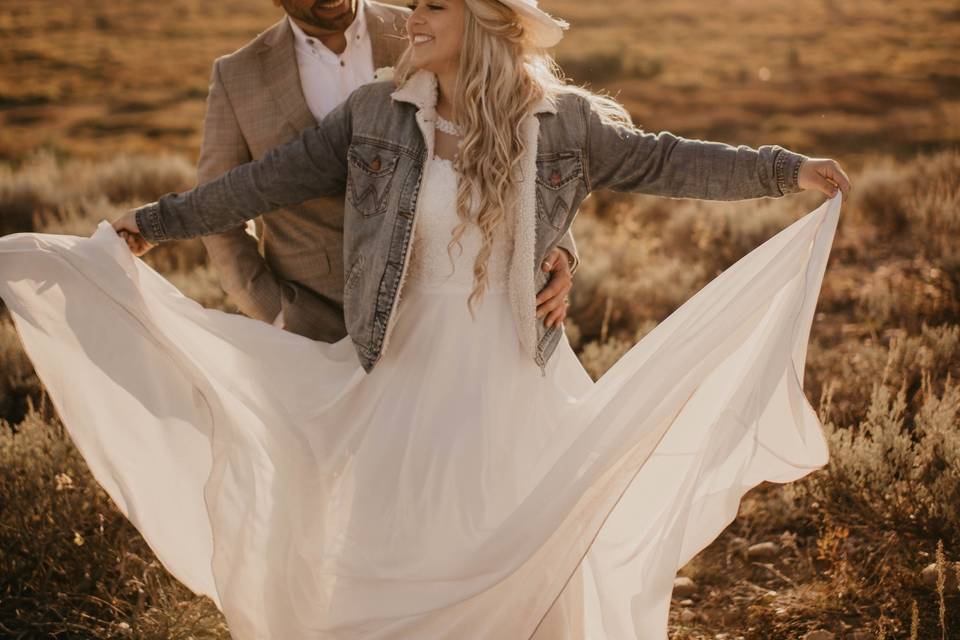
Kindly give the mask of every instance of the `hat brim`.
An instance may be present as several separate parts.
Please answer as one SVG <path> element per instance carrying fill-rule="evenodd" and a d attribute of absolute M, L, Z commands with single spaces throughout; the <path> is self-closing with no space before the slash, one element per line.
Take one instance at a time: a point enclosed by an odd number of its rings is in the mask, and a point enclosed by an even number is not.
<path fill-rule="evenodd" d="M 554 46 L 563 38 L 564 32 L 569 26 L 567 22 L 553 17 L 538 8 L 529 5 L 525 3 L 506 0 L 500 1 L 513 9 L 520 18 L 526 34 L 531 44 L 536 47 L 545 48 Z"/>

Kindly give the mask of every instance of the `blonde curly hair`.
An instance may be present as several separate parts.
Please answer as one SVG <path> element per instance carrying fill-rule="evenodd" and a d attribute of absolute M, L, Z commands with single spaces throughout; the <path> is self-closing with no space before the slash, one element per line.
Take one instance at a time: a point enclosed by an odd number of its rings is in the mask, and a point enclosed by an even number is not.
<path fill-rule="evenodd" d="M 474 287 L 468 299 L 468 306 L 472 315 L 486 288 L 488 269 L 495 231 L 504 222 L 507 212 L 517 205 L 519 166 L 526 147 L 520 133 L 521 122 L 544 97 L 553 102 L 563 93 L 576 93 L 586 98 L 604 121 L 633 125 L 630 116 L 624 107 L 609 97 L 569 83 L 552 57 L 544 50 L 531 45 L 525 35 L 521 19 L 513 9 L 497 0 L 464 0 L 466 10 L 455 94 L 452 99 L 455 118 L 463 131 L 454 165 L 460 174 L 456 208 L 460 222 L 454 229 L 448 249 L 452 264 L 452 247 L 457 246 L 468 224 L 476 223 L 482 235 L 482 244 L 473 267 Z M 400 87 L 416 71 L 412 63 L 412 52 L 409 44 L 396 65 L 395 83 Z M 476 219 L 471 221 L 469 212 L 476 208 Z M 476 195 L 476 207 L 471 206 Z"/>

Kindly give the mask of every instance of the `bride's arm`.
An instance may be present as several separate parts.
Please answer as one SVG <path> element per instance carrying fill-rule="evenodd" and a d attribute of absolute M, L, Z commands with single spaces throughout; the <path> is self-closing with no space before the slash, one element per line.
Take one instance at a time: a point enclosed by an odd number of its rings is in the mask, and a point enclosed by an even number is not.
<path fill-rule="evenodd" d="M 187 238 L 225 231 L 261 214 L 318 197 L 343 194 L 347 175 L 346 154 L 352 132 L 348 99 L 328 114 L 317 127 L 305 129 L 297 139 L 268 151 L 261 159 L 235 167 L 218 178 L 180 194 L 167 194 L 157 201 L 135 209 L 124 217 L 133 216 L 138 231 L 148 243 L 155 244 L 162 241 Z"/>
<path fill-rule="evenodd" d="M 608 122 L 601 118 L 586 99 L 581 99 L 581 107 L 586 126 L 586 175 L 588 190 L 609 189 L 683 198 L 714 200 L 737 200 L 764 197 L 778 197 L 810 188 L 817 189 L 830 196 L 837 185 L 846 193 L 850 183 L 839 166 L 834 160 L 809 158 L 777 145 L 764 145 L 755 149 L 745 145 L 735 147 L 724 143 L 682 138 L 665 130 L 655 135 L 636 128 Z"/>

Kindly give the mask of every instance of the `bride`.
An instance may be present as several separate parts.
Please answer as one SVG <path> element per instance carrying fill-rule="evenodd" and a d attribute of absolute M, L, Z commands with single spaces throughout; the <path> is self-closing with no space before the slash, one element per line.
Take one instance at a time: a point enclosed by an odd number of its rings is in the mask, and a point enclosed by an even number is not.
<path fill-rule="evenodd" d="M 664 639 L 675 572 L 732 522 L 744 492 L 763 481 L 790 482 L 826 464 L 827 452 L 820 424 L 802 392 L 803 367 L 813 314 L 848 179 L 834 160 L 807 158 L 778 146 L 738 147 L 639 131 L 619 103 L 561 82 L 547 53 L 567 26 L 538 9 L 534 0 L 431 0 L 414 4 L 407 25 L 410 42 L 392 80 L 366 85 L 299 139 L 190 192 L 168 195 L 99 227 L 90 238 L 21 232 L 0 239 L 0 296 L 7 303 L 30 358 L 92 473 L 174 576 L 218 604 L 235 638 Z M 818 189 L 830 198 L 720 275 L 635 345 L 595 384 L 583 370 L 559 325 L 550 327 L 535 312 L 543 258 L 565 233 L 589 191 L 603 189 L 729 201 Z M 345 317 L 349 335 L 336 343 L 317 342 L 249 318 L 200 307 L 136 257 L 160 242 L 219 232 L 281 206 L 332 193 L 344 195 Z"/>

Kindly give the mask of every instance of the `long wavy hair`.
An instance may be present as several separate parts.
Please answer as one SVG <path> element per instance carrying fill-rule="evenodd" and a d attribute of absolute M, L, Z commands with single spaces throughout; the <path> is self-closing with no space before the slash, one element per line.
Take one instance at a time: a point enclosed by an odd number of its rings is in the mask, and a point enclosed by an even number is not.
<path fill-rule="evenodd" d="M 463 133 L 454 164 L 460 175 L 456 205 L 459 222 L 453 232 L 447 251 L 452 263 L 452 247 L 461 246 L 459 241 L 469 224 L 477 224 L 482 235 L 482 245 L 473 267 L 474 287 L 468 299 L 468 306 L 472 316 L 486 288 L 489 261 L 497 228 L 504 223 L 508 212 L 518 206 L 520 166 L 526 146 L 520 132 L 520 124 L 542 98 L 546 98 L 554 104 L 561 94 L 572 93 L 585 97 L 603 121 L 632 126 L 631 117 L 623 106 L 609 97 L 569 83 L 554 60 L 545 50 L 531 46 L 515 11 L 497 0 L 464 0 L 466 6 L 464 35 L 459 58 L 458 78 L 452 102 L 456 121 Z M 415 71 L 409 44 L 397 63 L 395 81 L 400 87 Z M 476 212 L 472 221 L 471 210 Z"/>

